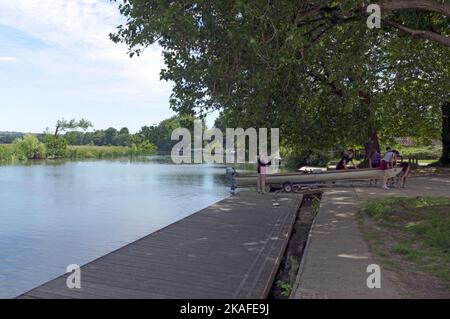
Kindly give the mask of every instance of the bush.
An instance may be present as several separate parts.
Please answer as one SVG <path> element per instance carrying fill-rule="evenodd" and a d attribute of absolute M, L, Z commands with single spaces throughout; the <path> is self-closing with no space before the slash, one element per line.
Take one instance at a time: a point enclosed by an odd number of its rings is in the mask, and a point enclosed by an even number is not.
<path fill-rule="evenodd" d="M 430 160 L 439 159 L 441 155 L 441 149 L 437 147 L 432 145 L 428 146 L 402 147 L 404 146 L 397 145 L 393 145 L 394 148 L 398 149 L 403 156 L 408 157 L 414 157 L 420 160 Z"/>
<path fill-rule="evenodd" d="M 39 141 L 36 136 L 30 134 L 26 134 L 23 138 L 16 139 L 13 143 L 14 154 L 16 155 L 18 159 L 22 160 L 29 159 L 45 159 L 46 150 L 45 145 L 40 142 Z"/>
<path fill-rule="evenodd" d="M 47 149 L 47 153 L 48 157 L 53 158 L 62 158 L 66 156 L 67 146 L 68 143 L 66 139 L 60 136 L 56 136 L 47 134 L 44 138 L 45 144 Z"/>
<path fill-rule="evenodd" d="M 130 145 L 129 149 L 130 155 L 152 155 L 156 153 L 157 151 L 157 147 L 153 144 L 152 144 L 147 141 L 145 141 L 141 143 L 136 145 L 134 143 Z"/>
<path fill-rule="evenodd" d="M 11 146 L 12 145 L 0 145 L 0 162 L 12 161 L 14 158 L 13 150 Z"/>

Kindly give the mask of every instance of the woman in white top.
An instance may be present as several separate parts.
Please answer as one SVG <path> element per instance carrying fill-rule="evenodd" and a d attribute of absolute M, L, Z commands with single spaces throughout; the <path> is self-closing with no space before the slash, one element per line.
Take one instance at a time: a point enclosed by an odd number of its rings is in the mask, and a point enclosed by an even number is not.
<path fill-rule="evenodd" d="M 389 147 L 387 147 L 386 152 L 381 162 L 380 168 L 384 171 L 384 176 L 382 189 L 390 189 L 387 185 L 388 179 L 388 170 L 393 168 L 394 166 L 394 162 L 396 159 L 396 155 L 394 151 Z"/>

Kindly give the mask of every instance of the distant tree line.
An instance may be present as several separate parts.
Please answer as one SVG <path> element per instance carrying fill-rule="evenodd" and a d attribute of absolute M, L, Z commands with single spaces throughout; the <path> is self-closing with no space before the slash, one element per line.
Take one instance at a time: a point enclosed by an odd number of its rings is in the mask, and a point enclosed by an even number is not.
<path fill-rule="evenodd" d="M 178 115 L 162 121 L 158 124 L 148 126 L 144 126 L 136 133 L 132 134 L 129 129 L 125 127 L 118 129 L 111 127 L 104 130 L 96 130 L 92 132 L 77 130 L 81 128 L 84 130 L 92 126 L 88 121 L 81 122 L 82 126 L 75 125 L 80 123 L 74 122 L 70 129 L 66 130 L 63 125 L 59 128 L 59 132 L 66 131 L 62 136 L 67 142 L 68 145 L 84 145 L 107 146 L 125 146 L 138 145 L 144 143 L 149 143 L 155 145 L 160 152 L 169 152 L 177 141 L 172 141 L 171 136 L 174 129 L 182 127 L 193 131 L 195 117 L 188 115 Z"/>
<path fill-rule="evenodd" d="M 12 144 L 15 139 L 19 138 L 23 138 L 25 134 L 24 133 L 16 132 L 0 132 L 0 144 Z"/>
<path fill-rule="evenodd" d="M 115 128 L 111 127 L 105 130 L 97 130 L 93 132 L 69 131 L 62 135 L 67 141 L 69 145 L 84 145 L 107 146 L 129 146 L 133 143 L 139 143 L 143 140 L 139 138 L 138 134 L 130 134 L 129 129 L 125 127 L 119 130 Z"/>
<path fill-rule="evenodd" d="M 181 127 L 186 128 L 193 132 L 194 123 L 195 117 L 190 115 L 177 115 L 163 121 L 157 125 L 143 126 L 138 133 L 130 133 L 130 130 L 126 127 L 118 129 L 112 127 L 102 130 L 87 131 L 93 127 L 92 123 L 86 119 L 76 120 L 58 120 L 53 131 L 47 130 L 42 134 L 27 134 L 19 132 L 0 132 L 0 144 L 13 144 L 12 153 L 5 157 L 9 158 L 11 154 L 17 158 L 30 159 L 55 158 L 63 158 L 68 157 L 68 146 L 107 146 L 124 147 L 128 148 L 130 154 L 153 154 L 157 151 L 164 152 L 170 152 L 172 148 L 178 141 L 171 140 L 173 130 Z M 2 153 L 6 153 L 5 148 Z"/>

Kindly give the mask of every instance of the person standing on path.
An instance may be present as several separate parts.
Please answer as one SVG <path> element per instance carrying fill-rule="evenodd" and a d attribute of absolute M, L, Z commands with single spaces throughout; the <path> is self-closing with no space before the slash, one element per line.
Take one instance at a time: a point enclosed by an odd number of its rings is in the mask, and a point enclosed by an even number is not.
<path fill-rule="evenodd" d="M 384 175 L 383 184 L 382 188 L 388 190 L 389 188 L 387 184 L 389 177 L 389 173 L 388 171 L 394 167 L 394 163 L 396 159 L 396 155 L 394 151 L 389 147 L 386 147 L 386 152 L 381 162 L 380 169 L 384 171 Z"/>
<path fill-rule="evenodd" d="M 259 194 L 265 194 L 266 192 L 266 180 L 267 166 L 271 166 L 271 161 L 269 157 L 264 153 L 261 153 L 257 160 L 257 169 L 258 175 L 257 186 L 257 190 Z"/>

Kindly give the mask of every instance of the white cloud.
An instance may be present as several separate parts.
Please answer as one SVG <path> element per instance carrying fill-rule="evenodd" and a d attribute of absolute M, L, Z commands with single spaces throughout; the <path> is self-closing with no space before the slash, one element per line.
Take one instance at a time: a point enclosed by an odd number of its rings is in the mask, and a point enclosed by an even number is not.
<path fill-rule="evenodd" d="M 3 62 L 10 62 L 17 63 L 21 61 L 18 58 L 6 56 L 0 56 L 0 63 Z"/>
<path fill-rule="evenodd" d="M 6 62 L 0 64 L 0 107 L 6 116 L 0 117 L 0 127 L 7 129 L 40 132 L 60 118 L 89 118 L 94 124 L 96 129 L 127 126 L 133 131 L 137 131 L 141 126 L 156 123 L 174 114 L 169 108 L 169 98 L 172 84 L 159 81 L 159 74 L 164 65 L 160 47 L 156 45 L 149 48 L 139 57 L 129 59 L 126 46 L 113 43 L 109 38 L 109 34 L 115 31 L 117 25 L 124 23 L 116 4 L 108 0 L 0 0 L 0 27 L 7 26 L 2 31 L 6 36 L 0 44 L 0 62 Z M 8 31 L 8 27 L 22 32 Z"/>
<path fill-rule="evenodd" d="M 112 91 L 119 90 L 135 94 L 143 94 L 143 92 L 151 92 L 168 95 L 170 84 L 159 81 L 159 73 L 164 64 L 160 48 L 156 46 L 151 47 L 139 58 L 130 59 L 126 54 L 127 50 L 126 46 L 114 44 L 108 36 L 123 19 L 117 9 L 117 4 L 106 0 L 0 0 L 0 24 L 18 29 L 46 43 L 49 47 L 38 49 L 23 49 L 18 59 L 44 73 L 54 77 L 70 75 L 70 78 L 81 77 L 87 80 L 97 81 L 96 90 Z M 3 57 L 0 61 L 7 62 L 14 62 L 8 57 Z"/>

